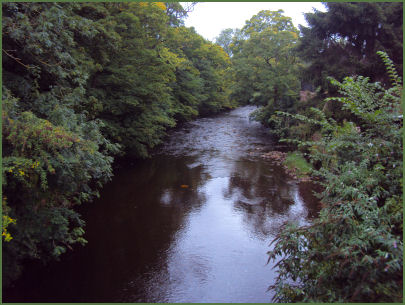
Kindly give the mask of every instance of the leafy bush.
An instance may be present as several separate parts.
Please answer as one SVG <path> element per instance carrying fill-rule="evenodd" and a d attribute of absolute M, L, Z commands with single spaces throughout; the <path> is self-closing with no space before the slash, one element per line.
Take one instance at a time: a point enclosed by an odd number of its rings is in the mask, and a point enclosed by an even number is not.
<path fill-rule="evenodd" d="M 388 69 L 392 83 L 390 89 L 385 89 L 378 83 L 370 83 L 368 78 L 360 77 L 354 78 L 348 77 L 341 83 L 331 78 L 331 82 L 338 87 L 341 97 L 328 99 L 338 101 L 356 117 L 356 122 L 347 122 L 340 124 L 331 119 L 327 119 L 319 109 L 312 109 L 321 118 L 316 120 L 296 115 L 292 117 L 320 126 L 323 137 L 317 141 L 297 142 L 300 146 L 309 148 L 312 163 L 320 162 L 321 168 L 313 173 L 321 179 L 324 189 L 320 196 L 323 207 L 318 218 L 310 226 L 298 228 L 291 224 L 286 226 L 275 240 L 275 246 L 269 253 L 269 259 L 278 260 L 278 276 L 271 288 L 276 290 L 274 300 L 284 302 L 402 302 L 403 247 L 402 180 L 402 123 L 401 100 L 402 89 L 401 80 L 396 73 L 391 62 L 385 53 L 379 52 Z M 279 115 L 292 116 L 285 113 Z"/>
<path fill-rule="evenodd" d="M 110 144 L 101 135 L 96 122 L 82 122 L 77 132 L 70 131 L 47 120 L 39 118 L 31 112 L 18 110 L 18 99 L 14 98 L 8 90 L 3 90 L 3 114 L 2 118 L 3 140 L 2 178 L 3 190 L 3 236 L 5 241 L 11 241 L 3 245 L 3 277 L 5 284 L 19 275 L 21 260 L 28 258 L 39 258 L 46 260 L 50 257 L 57 257 L 73 244 L 78 243 L 84 244 L 83 233 L 84 222 L 74 210 L 74 206 L 90 200 L 99 194 L 97 189 L 112 176 L 112 158 L 108 153 L 112 151 L 104 148 Z M 112 145 L 110 149 L 117 148 Z"/>

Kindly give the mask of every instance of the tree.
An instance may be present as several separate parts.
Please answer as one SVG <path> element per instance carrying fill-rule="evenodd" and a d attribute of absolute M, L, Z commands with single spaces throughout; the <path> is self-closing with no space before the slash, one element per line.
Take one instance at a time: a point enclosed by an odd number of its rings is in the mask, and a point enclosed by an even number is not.
<path fill-rule="evenodd" d="M 275 110 L 286 110 L 292 107 L 297 98 L 299 89 L 298 68 L 299 66 L 297 57 L 294 52 L 294 48 L 298 40 L 298 32 L 292 24 L 291 18 L 283 16 L 283 12 L 280 10 L 276 12 L 268 11 L 262 11 L 257 15 L 253 16 L 246 24 L 241 31 L 240 37 L 244 37 L 242 41 L 238 41 L 234 40 L 233 47 L 233 53 L 234 75 L 238 77 L 235 81 L 232 96 L 241 103 L 251 103 L 265 107 L 256 113 L 256 117 L 261 121 L 266 124 L 268 120 Z"/>
<path fill-rule="evenodd" d="M 135 157 L 144 157 L 148 155 L 148 150 L 160 143 L 167 127 L 174 126 L 175 122 L 170 116 L 170 90 L 168 83 L 174 80 L 174 67 L 171 63 L 173 56 L 163 43 L 166 32 L 168 19 L 164 4 L 146 3 L 105 3 L 109 15 L 96 21 L 103 28 L 110 27 L 113 34 L 117 38 L 116 45 L 99 64 L 103 66 L 102 70 L 92 74 L 88 92 L 97 100 L 101 102 L 101 110 L 98 116 L 105 122 L 104 131 L 110 140 L 122 144 L 124 151 Z M 111 40 L 107 38 L 103 42 L 104 46 L 98 45 L 98 48 L 107 48 Z M 93 58 L 97 63 L 100 58 Z"/>
<path fill-rule="evenodd" d="M 187 15 L 188 13 L 192 12 L 193 9 L 196 4 L 196 2 L 187 3 L 183 3 L 181 4 L 177 2 L 167 2 L 165 3 L 166 9 L 166 14 L 167 14 L 169 18 L 169 23 L 167 23 L 171 26 L 184 26 L 184 20 L 183 20 Z"/>
<path fill-rule="evenodd" d="M 316 11 L 312 13 L 306 13 L 305 17 L 309 25 L 308 27 L 300 26 L 302 37 L 298 50 L 308 66 L 305 70 L 305 79 L 312 80 L 315 86 L 322 86 L 323 90 L 334 89 L 328 85 L 327 76 L 332 76 L 339 80 L 348 75 L 368 75 L 375 81 L 384 81 L 387 85 L 390 81 L 384 77 L 384 67 L 376 56 L 377 50 L 385 51 L 393 60 L 398 70 L 402 74 L 402 3 L 368 3 L 364 2 L 336 3 L 324 3 L 328 10 L 327 12 Z"/>
<path fill-rule="evenodd" d="M 231 57 L 232 55 L 231 44 L 232 44 L 233 36 L 235 32 L 235 30 L 233 29 L 227 28 L 229 29 L 222 30 L 218 37 L 215 38 L 215 43 L 221 46 L 228 55 L 229 56 Z"/>
<path fill-rule="evenodd" d="M 3 107 L 2 117 L 3 151 L 2 169 L 3 197 L 3 218 L 9 223 L 3 246 L 3 277 L 5 285 L 17 277 L 21 269 L 21 261 L 29 258 L 47 260 L 51 257 L 56 258 L 77 243 L 84 244 L 83 233 L 84 222 L 73 208 L 97 196 L 100 186 L 112 177 L 112 157 L 118 150 L 118 146 L 109 142 L 101 133 L 102 123 L 96 119 L 92 119 L 83 109 L 89 105 L 85 95 L 85 86 L 89 73 L 94 67 L 81 52 L 77 52 L 76 38 L 89 39 L 95 36 L 89 21 L 79 18 L 73 11 L 75 5 L 69 4 L 31 3 L 3 3 L 3 72 L 4 77 L 2 103 Z"/>
<path fill-rule="evenodd" d="M 22 260 L 39 259 L 45 262 L 52 258 L 56 258 L 76 244 L 84 244 L 84 222 L 75 207 L 98 196 L 98 191 L 112 176 L 113 157 L 126 154 L 139 159 L 147 157 L 151 149 L 162 142 L 167 130 L 181 120 L 188 120 L 200 114 L 214 113 L 230 106 L 225 72 L 229 65 L 229 58 L 221 48 L 205 40 L 193 30 L 181 26 L 188 9 L 177 3 L 147 2 L 107 3 L 3 3 L 3 77 L 3 172 L 3 278 L 6 285 L 19 275 Z"/>
<path fill-rule="evenodd" d="M 370 83 L 368 77 L 346 77 L 342 83 L 332 79 L 332 83 L 339 88 L 340 97 L 330 99 L 339 101 L 357 118 L 357 122 L 346 122 L 339 124 L 332 119 L 328 119 L 322 111 L 313 108 L 313 118 L 285 113 L 280 114 L 321 126 L 322 136 L 319 141 L 298 142 L 309 149 L 312 162 L 321 164 L 321 168 L 313 173 L 320 179 L 324 189 L 320 196 L 323 207 L 318 218 L 310 226 L 298 228 L 293 225 L 286 226 L 274 241 L 276 246 L 269 253 L 269 259 L 278 260 L 278 276 L 271 288 L 276 290 L 275 301 L 287 302 L 402 302 L 403 244 L 403 227 L 402 168 L 403 164 L 402 141 L 402 114 L 401 105 L 402 83 L 386 53 L 379 52 L 388 70 L 392 85 L 386 90 L 378 83 Z"/>
<path fill-rule="evenodd" d="M 226 73 L 230 65 L 229 56 L 225 53 L 221 47 L 206 40 L 196 33 L 193 28 L 179 27 L 173 29 L 170 33 L 170 39 L 168 39 L 167 45 L 180 59 L 180 63 L 176 68 L 176 81 L 171 84 L 173 88 L 175 116 L 179 120 L 188 120 L 199 114 L 205 115 L 211 113 L 215 113 L 223 109 L 232 107 L 228 100 L 229 93 L 228 90 L 229 85 Z"/>

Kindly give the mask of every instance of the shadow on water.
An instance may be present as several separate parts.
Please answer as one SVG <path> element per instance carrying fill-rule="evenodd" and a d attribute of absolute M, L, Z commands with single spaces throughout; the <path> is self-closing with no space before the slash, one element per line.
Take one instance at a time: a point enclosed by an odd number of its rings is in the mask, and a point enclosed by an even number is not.
<path fill-rule="evenodd" d="M 22 277 L 13 288 L 3 292 L 4 302 L 20 302 L 269 302 L 273 293 L 266 290 L 276 275 L 270 265 L 266 265 L 268 246 L 285 221 L 306 224 L 318 214 L 318 202 L 312 193 L 313 186 L 309 184 L 298 184 L 289 178 L 280 167 L 260 158 L 260 152 L 272 149 L 271 140 L 265 130 L 259 124 L 249 121 L 248 116 L 254 107 L 243 107 L 225 114 L 197 120 L 172 131 L 167 143 L 158 150 L 153 158 L 117 170 L 114 179 L 102 189 L 100 199 L 84 207 L 80 211 L 86 221 L 86 239 L 90 242 L 84 247 L 79 247 L 63 256 L 61 262 L 53 262 L 46 266 L 31 263 Z"/>
<path fill-rule="evenodd" d="M 36 265 L 24 275 L 16 289 L 6 296 L 6 301 L 37 302 L 77 302 L 111 302 L 116 300 L 114 293 L 121 288 L 122 283 L 127 281 L 132 274 L 147 274 L 159 267 L 159 260 L 163 260 L 177 230 L 182 227 L 185 215 L 192 209 L 198 209 L 204 200 L 204 196 L 196 191 L 203 180 L 201 166 L 190 169 L 184 163 L 185 159 L 173 158 L 169 161 L 159 157 L 138 164 L 133 167 L 119 170 L 112 181 L 101 191 L 101 198 L 80 211 L 86 221 L 86 238 L 90 243 L 84 247 L 79 247 L 64 256 L 61 262 L 53 263 L 44 268 L 40 263 Z M 186 183 L 188 188 L 182 188 Z"/>

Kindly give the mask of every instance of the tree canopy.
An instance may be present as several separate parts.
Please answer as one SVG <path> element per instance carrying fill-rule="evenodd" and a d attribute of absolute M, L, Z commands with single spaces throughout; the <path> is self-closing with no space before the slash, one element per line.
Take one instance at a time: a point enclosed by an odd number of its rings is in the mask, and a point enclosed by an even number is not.
<path fill-rule="evenodd" d="M 282 109 L 286 110 L 292 104 L 292 100 L 298 95 L 299 86 L 298 71 L 298 59 L 293 49 L 298 41 L 298 31 L 293 25 L 290 17 L 285 17 L 280 9 L 279 11 L 262 11 L 247 21 L 239 36 L 235 36 L 231 45 L 232 50 L 233 72 L 235 76 L 232 93 L 232 97 L 240 103 L 252 103 L 258 105 L 265 106 L 270 113 L 276 109 Z"/>
<path fill-rule="evenodd" d="M 403 59 L 402 50 L 403 41 L 402 32 L 402 2 L 380 3 L 359 2 L 341 3 L 328 2 L 324 4 L 327 8 L 327 12 L 316 11 L 312 13 L 306 13 L 305 17 L 308 23 L 308 27 L 300 26 L 302 37 L 298 50 L 308 66 L 305 70 L 305 78 L 312 81 L 317 86 L 321 86 L 326 90 L 330 87 L 326 78 L 330 76 L 340 79 L 348 75 L 367 75 L 375 81 L 384 81 L 387 85 L 389 82 L 385 75 L 383 65 L 376 55 L 376 51 L 384 51 L 392 58 L 401 76 Z"/>
<path fill-rule="evenodd" d="M 214 113 L 233 106 L 228 100 L 228 83 L 224 75 L 230 64 L 228 55 L 218 46 L 204 39 L 192 29 L 184 27 L 183 20 L 188 12 L 179 3 L 144 2 L 100 3 L 2 3 L 3 57 L 3 236 L 4 279 L 6 284 L 20 273 L 22 259 L 32 258 L 44 260 L 58 256 L 77 243 L 84 243 L 84 223 L 74 206 L 93 199 L 102 185 L 112 177 L 113 158 L 126 154 L 136 158 L 148 157 L 150 150 L 162 142 L 168 128 L 202 114 Z"/>

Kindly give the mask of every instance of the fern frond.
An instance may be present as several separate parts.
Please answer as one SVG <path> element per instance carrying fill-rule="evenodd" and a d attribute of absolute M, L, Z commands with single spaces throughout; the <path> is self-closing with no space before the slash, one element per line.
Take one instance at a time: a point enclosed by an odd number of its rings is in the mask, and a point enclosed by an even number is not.
<path fill-rule="evenodd" d="M 392 60 L 389 58 L 387 53 L 382 51 L 377 51 L 377 53 L 381 58 L 387 70 L 387 72 L 392 82 L 392 84 L 394 87 L 398 87 L 402 85 L 402 80 L 400 76 L 398 74 L 396 70 Z"/>

